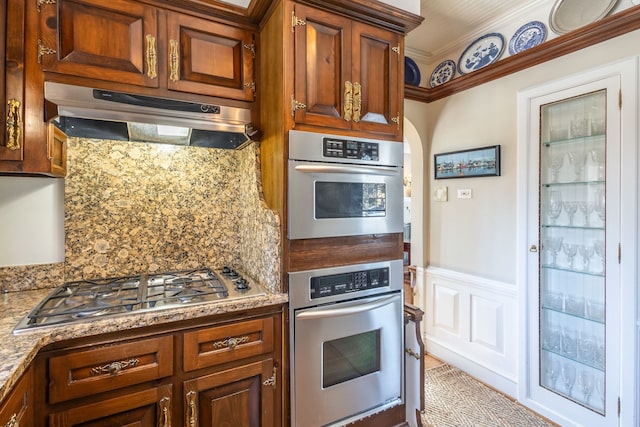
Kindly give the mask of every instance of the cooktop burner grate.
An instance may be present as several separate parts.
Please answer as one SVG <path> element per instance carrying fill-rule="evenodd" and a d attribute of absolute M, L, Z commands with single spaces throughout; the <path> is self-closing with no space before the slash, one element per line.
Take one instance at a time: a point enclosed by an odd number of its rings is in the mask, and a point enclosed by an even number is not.
<path fill-rule="evenodd" d="M 14 332 L 34 327 L 72 322 L 92 318 L 144 310 L 148 311 L 163 308 L 252 296 L 265 295 L 258 287 L 253 285 L 238 272 L 225 266 L 219 273 L 205 268 L 157 273 L 146 275 L 82 280 L 70 282 L 55 290 L 48 296 L 15 328 Z"/>

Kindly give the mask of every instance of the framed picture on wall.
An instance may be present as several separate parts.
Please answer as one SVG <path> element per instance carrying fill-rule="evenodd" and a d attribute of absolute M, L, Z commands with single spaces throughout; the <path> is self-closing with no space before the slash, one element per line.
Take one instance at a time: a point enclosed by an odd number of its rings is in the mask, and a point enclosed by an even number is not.
<path fill-rule="evenodd" d="M 459 178 L 490 176 L 500 176 L 500 145 L 469 149 L 437 154 L 434 155 L 434 179 Z"/>

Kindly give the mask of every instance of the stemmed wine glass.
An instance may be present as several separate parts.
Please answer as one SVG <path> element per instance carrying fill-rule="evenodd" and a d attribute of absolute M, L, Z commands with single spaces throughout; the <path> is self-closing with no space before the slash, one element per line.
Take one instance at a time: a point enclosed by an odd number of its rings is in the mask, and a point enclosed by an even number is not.
<path fill-rule="evenodd" d="M 546 244 L 547 249 L 551 252 L 552 258 L 552 262 L 551 260 L 550 266 L 554 267 L 557 266 L 557 256 L 559 251 L 561 250 L 563 241 L 563 237 L 549 237 L 547 240 L 547 246 Z"/>
<path fill-rule="evenodd" d="M 548 378 L 548 384 L 551 388 L 555 388 L 556 380 L 559 374 L 560 369 L 560 365 L 559 361 L 554 358 L 550 353 L 545 353 L 544 366 L 545 372 Z"/>
<path fill-rule="evenodd" d="M 594 209 L 596 212 L 601 221 L 604 223 L 606 215 L 605 204 L 606 203 L 605 192 L 603 189 L 597 190 L 595 205 Z"/>
<path fill-rule="evenodd" d="M 579 377 L 580 379 L 581 390 L 584 397 L 583 402 L 588 403 L 590 395 L 593 389 L 594 385 L 594 377 L 593 373 L 587 370 L 581 370 Z"/>
<path fill-rule="evenodd" d="M 603 151 L 594 149 L 589 151 L 587 155 L 593 163 L 596 170 L 596 180 L 603 180 L 605 177 L 605 166 Z"/>
<path fill-rule="evenodd" d="M 570 164 L 573 166 L 575 175 L 574 181 L 579 181 L 582 179 L 582 175 L 584 163 L 584 159 L 576 153 L 570 152 L 567 155 Z"/>
<path fill-rule="evenodd" d="M 550 191 L 548 201 L 548 211 L 547 213 L 550 219 L 551 224 L 555 224 L 557 219 L 560 215 L 562 211 L 563 204 L 562 199 L 562 195 L 560 191 Z"/>
<path fill-rule="evenodd" d="M 549 158 L 549 168 L 551 169 L 552 177 L 551 182 L 558 182 L 559 174 L 563 165 L 564 157 L 562 154 L 551 155 L 550 153 Z"/>
<path fill-rule="evenodd" d="M 579 245 L 578 247 L 578 251 L 583 260 L 583 271 L 588 272 L 589 270 L 590 258 L 593 256 L 595 249 L 593 246 L 584 244 L 585 245 Z"/>
<path fill-rule="evenodd" d="M 575 201 L 567 201 L 563 203 L 564 208 L 568 215 L 569 221 L 569 225 L 573 225 L 574 218 L 574 214 L 575 214 L 578 208 L 578 203 Z"/>
<path fill-rule="evenodd" d="M 601 271 L 604 272 L 605 270 L 605 246 L 604 241 L 600 240 L 595 240 L 594 243 L 594 248 L 596 255 L 600 257 L 601 259 Z"/>
<path fill-rule="evenodd" d="M 568 396 L 570 396 L 572 391 L 573 386 L 575 382 L 576 376 L 576 369 L 574 365 L 569 362 L 564 362 L 562 366 L 561 372 L 566 391 Z"/>
<path fill-rule="evenodd" d="M 569 262 L 569 268 L 572 269 L 574 268 L 574 258 L 577 253 L 578 247 L 578 245 L 574 243 L 565 243 L 561 246 L 563 251 L 567 257 Z"/>
<path fill-rule="evenodd" d="M 579 203 L 578 201 L 578 206 L 581 212 L 584 216 L 584 225 L 588 227 L 589 225 L 590 227 L 590 215 L 593 211 L 595 207 L 594 203 L 585 201 L 580 201 Z"/>
<path fill-rule="evenodd" d="M 603 409 L 604 409 L 605 397 L 605 380 L 603 374 L 602 376 L 598 376 L 598 377 L 595 382 L 595 388 L 601 401 Z"/>

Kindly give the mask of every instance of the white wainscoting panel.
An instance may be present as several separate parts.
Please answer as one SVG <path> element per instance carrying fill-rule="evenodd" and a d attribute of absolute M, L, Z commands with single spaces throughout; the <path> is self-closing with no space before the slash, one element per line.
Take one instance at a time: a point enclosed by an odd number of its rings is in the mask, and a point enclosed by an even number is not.
<path fill-rule="evenodd" d="M 458 367 L 495 388 L 513 397 L 517 397 L 518 361 L 518 293 L 515 285 L 435 267 L 429 267 L 424 270 L 424 333 L 427 352 L 444 361 Z"/>

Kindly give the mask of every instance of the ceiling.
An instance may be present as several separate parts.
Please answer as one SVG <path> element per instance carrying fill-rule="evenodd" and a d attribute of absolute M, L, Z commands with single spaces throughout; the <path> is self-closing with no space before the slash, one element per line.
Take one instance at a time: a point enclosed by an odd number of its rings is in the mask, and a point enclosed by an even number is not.
<path fill-rule="evenodd" d="M 459 45 L 465 45 L 478 33 L 489 29 L 492 23 L 505 20 L 515 15 L 550 2 L 550 0 L 421 0 L 421 14 L 425 19 L 420 26 L 408 34 L 406 41 L 407 55 L 423 63 L 428 63 L 432 57 L 440 57 L 445 52 L 453 50 Z"/>

